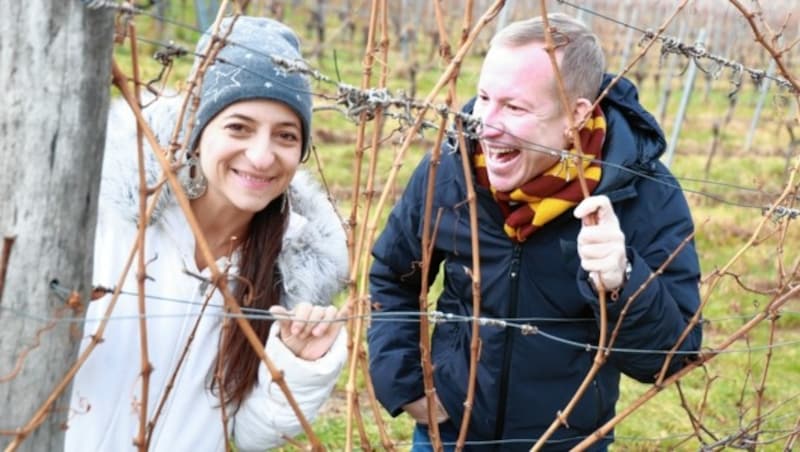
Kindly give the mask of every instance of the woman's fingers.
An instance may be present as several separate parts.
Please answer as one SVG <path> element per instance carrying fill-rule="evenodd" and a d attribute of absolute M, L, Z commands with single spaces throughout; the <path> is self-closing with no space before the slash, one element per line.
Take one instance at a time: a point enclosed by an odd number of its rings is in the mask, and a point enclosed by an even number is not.
<path fill-rule="evenodd" d="M 301 338 L 306 338 L 310 336 L 318 325 L 320 325 L 320 321 L 324 320 L 325 312 L 325 308 L 318 306 L 312 306 L 302 326 L 303 327 L 299 334 Z"/>
<path fill-rule="evenodd" d="M 274 305 L 269 308 L 269 312 L 275 317 L 279 325 L 280 329 L 280 336 L 284 339 L 289 337 L 292 335 L 291 328 L 292 323 L 290 319 L 292 315 L 286 308 L 280 305 Z"/>
<path fill-rule="evenodd" d="M 274 306 L 269 309 L 280 324 L 282 337 L 287 338 L 291 336 L 301 339 L 305 339 L 310 336 L 319 337 L 332 330 L 338 331 L 341 327 L 349 312 L 349 308 L 345 306 L 338 310 L 335 306 L 315 306 L 303 301 L 292 310 L 288 311 L 282 306 Z"/>
<path fill-rule="evenodd" d="M 290 310 L 291 324 L 291 334 L 294 336 L 299 336 L 305 327 L 308 318 L 312 310 L 312 306 L 308 303 L 305 302 L 297 304 L 291 312 Z"/>
<path fill-rule="evenodd" d="M 319 323 L 313 326 L 312 334 L 317 337 L 323 336 L 327 332 L 336 329 L 333 324 L 334 321 L 337 320 L 337 308 L 333 306 L 328 306 L 321 309 L 322 313 L 322 316 Z"/>

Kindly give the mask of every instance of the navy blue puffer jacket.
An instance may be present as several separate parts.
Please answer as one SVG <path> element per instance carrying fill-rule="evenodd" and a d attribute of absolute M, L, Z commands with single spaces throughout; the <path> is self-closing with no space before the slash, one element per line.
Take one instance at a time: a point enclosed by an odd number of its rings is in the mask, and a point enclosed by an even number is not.
<path fill-rule="evenodd" d="M 538 327 L 539 334 L 523 335 L 519 329 L 480 326 L 481 348 L 468 442 L 504 440 L 481 450 L 528 450 L 568 402 L 591 367 L 595 352 L 584 345 L 599 343 L 599 303 L 578 260 L 576 238 L 582 224 L 568 211 L 533 234 L 522 245 L 511 241 L 503 231 L 503 215 L 488 191 L 477 186 L 481 275 L 481 316 L 505 319 Z M 664 135 L 653 118 L 639 103 L 635 87 L 623 78 L 601 104 L 607 121 L 603 176 L 595 193 L 609 196 L 626 237 L 627 253 L 633 270 L 618 302 L 608 305 L 609 324 L 615 325 L 623 304 L 694 230 L 689 209 L 676 180 L 658 160 L 665 147 Z M 420 290 L 421 232 L 430 161 L 428 154 L 418 166 L 373 250 L 374 262 L 369 276 L 372 302 L 378 312 L 417 311 Z M 435 183 L 433 211 L 438 223 L 428 281 L 433 281 L 437 271 L 444 271 L 444 286 L 436 309 L 445 313 L 472 316 L 472 255 L 466 186 L 456 142 L 445 143 Z M 623 321 L 614 348 L 659 351 L 671 349 L 698 307 L 700 270 L 693 242 L 683 249 L 665 271 L 637 297 Z M 423 396 L 419 343 L 419 324 L 375 320 L 368 331 L 370 370 L 378 398 L 392 416 L 401 413 L 402 406 Z M 664 354 L 614 351 L 568 418 L 569 427 L 561 427 L 548 443 L 547 450 L 568 449 L 611 418 L 619 393 L 620 372 L 644 382 L 652 381 L 663 365 Z M 435 389 L 456 430 L 460 425 L 466 396 L 470 358 L 471 324 L 462 322 L 438 323 L 432 337 Z M 700 349 L 701 327 L 695 327 L 680 349 L 686 353 Z M 673 358 L 670 373 L 680 368 L 688 355 Z"/>

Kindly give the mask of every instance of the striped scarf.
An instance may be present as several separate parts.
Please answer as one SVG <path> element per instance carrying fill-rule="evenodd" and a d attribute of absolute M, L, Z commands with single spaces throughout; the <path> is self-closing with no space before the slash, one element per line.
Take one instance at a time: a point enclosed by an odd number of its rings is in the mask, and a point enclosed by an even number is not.
<path fill-rule="evenodd" d="M 478 184 L 489 189 L 500 206 L 505 218 L 504 230 L 511 239 L 517 242 L 523 242 L 533 233 L 545 224 L 574 206 L 584 198 L 578 178 L 578 169 L 575 164 L 575 160 L 563 158 L 552 167 L 511 192 L 499 192 L 490 186 L 483 152 L 479 142 L 473 155 L 473 160 Z M 606 124 L 602 111 L 598 105 L 579 133 L 583 152 L 586 158 L 581 161 L 586 182 L 590 193 L 594 191 L 600 180 L 602 169 L 599 162 L 602 158 L 602 148 L 605 136 Z M 571 148 L 570 154 L 578 155 L 577 149 Z"/>

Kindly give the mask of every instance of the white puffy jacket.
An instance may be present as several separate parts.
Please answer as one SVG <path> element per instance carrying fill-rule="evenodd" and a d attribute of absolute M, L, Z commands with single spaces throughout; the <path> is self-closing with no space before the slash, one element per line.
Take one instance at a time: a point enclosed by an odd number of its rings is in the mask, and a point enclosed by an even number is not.
<path fill-rule="evenodd" d="M 146 274 L 147 347 L 153 370 L 149 381 L 148 423 L 152 418 L 192 333 L 193 338 L 155 427 L 150 444 L 150 451 L 224 451 L 224 428 L 228 431 L 240 451 L 263 450 L 282 444 L 284 435 L 290 437 L 301 431 L 298 420 L 262 362 L 257 384 L 228 425 L 223 426 L 218 397 L 209 390 L 209 372 L 216 356 L 222 319 L 222 297 L 213 287 L 186 272 L 210 276 L 207 268 L 200 273 L 195 266 L 193 234 L 169 189 L 162 196 L 147 232 L 145 246 Z M 124 293 L 119 299 L 102 334 L 102 338 L 74 379 L 65 448 L 67 452 L 135 450 L 133 442 L 138 432 L 141 403 L 141 373 L 136 271 L 135 264 L 122 285 Z M 299 171 L 290 186 L 292 213 L 278 263 L 284 279 L 282 303 L 290 308 L 302 300 L 327 306 L 347 279 L 348 263 L 344 228 L 332 205 L 310 176 Z M 109 119 L 94 257 L 93 283 L 114 288 L 136 237 L 138 210 L 138 181 L 135 152 L 135 122 L 126 105 L 113 105 Z M 288 385 L 306 417 L 313 418 L 330 393 L 346 358 L 344 329 L 328 353 L 313 363 L 298 358 L 281 343 L 274 327 L 265 345 L 266 354 L 283 372 Z M 146 109 L 149 122 L 163 144 L 169 139 L 177 105 L 176 100 L 160 100 Z M 109 295 L 89 304 L 81 351 L 87 349 L 111 301 Z M 160 169 L 147 147 L 149 184 L 156 182 Z M 214 292 L 204 313 L 199 312 L 208 293 Z"/>

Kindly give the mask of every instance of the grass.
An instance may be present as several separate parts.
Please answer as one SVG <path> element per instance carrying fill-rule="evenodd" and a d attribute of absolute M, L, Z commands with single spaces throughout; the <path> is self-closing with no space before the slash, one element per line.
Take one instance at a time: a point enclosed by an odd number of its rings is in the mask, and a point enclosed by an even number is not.
<path fill-rule="evenodd" d="M 705 80 L 699 76 L 687 112 L 672 169 L 685 189 L 698 229 L 696 240 L 705 277 L 727 264 L 745 245 L 763 217 L 760 207 L 769 204 L 786 183 L 787 166 L 784 155 L 789 138 L 783 123 L 797 111 L 778 97 L 769 98 L 751 150 L 744 149 L 745 136 L 756 107 L 757 91 L 747 82 L 740 90 L 732 122 L 722 130 L 720 145 L 707 175 L 705 168 L 715 125 L 727 114 L 731 84 L 724 79 L 715 81 L 705 97 Z M 782 450 L 786 431 L 796 426 L 800 405 L 795 381 L 800 373 L 800 310 L 796 296 L 775 323 L 775 342 L 769 367 L 764 366 L 771 329 L 765 321 L 720 356 L 680 381 L 688 405 L 697 416 L 702 405 L 702 423 L 714 436 L 702 434 L 709 444 L 736 432 L 755 419 L 757 391 L 762 375 L 766 372 L 761 440 L 774 441 L 760 445 L 759 450 Z M 705 314 L 705 346 L 712 349 L 762 309 L 771 297 L 762 293 L 779 286 L 780 261 L 787 272 L 800 257 L 795 244 L 800 242 L 797 220 L 789 223 L 768 221 L 758 239 L 729 269 L 740 277 L 741 285 L 732 277 L 724 277 L 709 295 Z M 691 436 L 694 429 L 675 386 L 670 386 L 618 426 L 615 450 L 695 450 L 703 445 Z M 342 113 L 327 110 L 314 113 L 314 138 L 324 176 L 346 219 L 354 202 L 350 195 L 354 179 L 354 148 L 357 126 Z M 424 98 L 441 74 L 444 65 L 435 57 L 429 60 L 429 41 L 422 38 L 411 61 L 402 60 L 393 35 L 388 65 L 391 93 L 411 89 L 410 68 L 417 67 L 416 98 Z M 363 46 L 359 30 L 353 40 L 333 39 L 318 58 L 312 60 L 317 70 L 339 81 L 359 87 L 362 77 Z M 393 190 L 390 204 L 401 191 L 416 162 L 431 145 L 434 135 L 430 132 L 413 144 L 398 171 L 397 181 L 391 188 L 384 185 L 397 154 L 401 135 L 393 135 L 378 151 L 376 190 Z M 349 376 L 345 370 L 319 418 L 313 423 L 315 432 L 332 451 L 343 448 L 347 421 L 345 384 Z M 464 61 L 458 86 L 457 105 L 473 95 L 481 60 L 477 50 Z M 640 69 L 646 74 L 640 87 L 641 103 L 655 113 L 663 90 L 650 75 L 657 69 L 651 57 Z M 400 444 L 409 442 L 412 424 L 406 414 L 394 419 L 382 412 L 391 437 Z M 669 138 L 681 93 L 681 76 L 674 78 L 663 126 Z M 372 446 L 379 445 L 373 413 L 365 406 L 364 376 L 358 376 L 361 410 Z M 305 34 L 305 9 L 288 9 L 287 21 L 302 34 L 306 54 L 315 46 L 313 37 Z M 650 387 L 624 377 L 618 411 L 624 408 Z M 154 78 L 161 68 L 155 61 L 142 56 L 142 80 Z M 165 36 L 187 43 L 196 39 L 196 33 L 177 28 L 167 30 Z M 176 61 L 171 87 L 188 74 L 191 60 Z M 120 46 L 115 56 L 127 74 L 130 70 L 130 51 Z M 141 17 L 139 34 L 153 33 L 153 24 Z M 697 182 L 693 178 L 758 189 L 740 190 L 727 186 Z M 380 77 L 380 62 L 378 58 L 372 72 L 372 87 Z M 185 22 L 193 20 L 190 12 L 170 12 Z M 319 82 L 314 89 L 332 94 L 331 85 Z M 316 98 L 317 107 L 330 106 L 333 101 Z M 333 16 L 328 19 L 329 30 L 340 26 Z M 386 136 L 396 125 L 389 121 L 383 129 Z M 153 48 L 141 48 L 142 54 L 153 52 Z M 367 127 L 367 146 L 373 125 Z M 707 281 L 702 288 L 704 294 L 711 287 Z M 361 171 L 367 171 L 366 155 Z M 435 101 L 443 102 L 444 92 Z M 280 450 L 294 450 L 290 445 Z"/>

